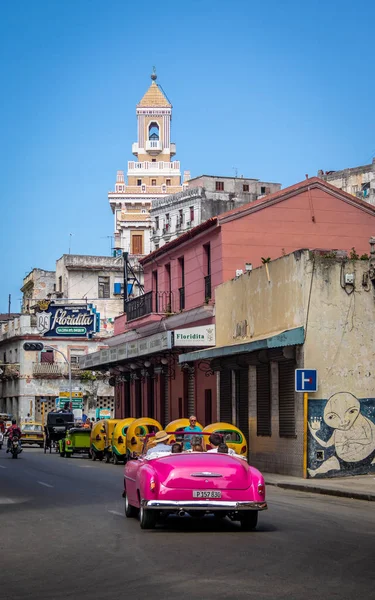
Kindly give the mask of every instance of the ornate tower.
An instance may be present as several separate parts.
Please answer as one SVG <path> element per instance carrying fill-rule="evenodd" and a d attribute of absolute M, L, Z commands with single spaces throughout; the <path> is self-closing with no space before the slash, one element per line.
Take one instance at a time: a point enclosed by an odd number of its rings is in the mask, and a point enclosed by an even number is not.
<path fill-rule="evenodd" d="M 151 76 L 152 84 L 136 107 L 137 121 L 137 140 L 132 146 L 132 152 L 138 160 L 128 161 L 127 180 L 126 184 L 123 171 L 118 171 L 114 192 L 109 192 L 108 197 L 115 219 L 115 250 L 118 254 L 124 251 L 128 252 L 132 266 L 140 273 L 138 259 L 150 252 L 150 242 L 151 224 L 149 212 L 153 202 L 159 198 L 182 191 L 180 167 L 180 162 L 170 160 L 176 152 L 175 144 L 170 141 L 172 106 L 160 86 L 156 83 L 157 77 L 155 69 Z"/>

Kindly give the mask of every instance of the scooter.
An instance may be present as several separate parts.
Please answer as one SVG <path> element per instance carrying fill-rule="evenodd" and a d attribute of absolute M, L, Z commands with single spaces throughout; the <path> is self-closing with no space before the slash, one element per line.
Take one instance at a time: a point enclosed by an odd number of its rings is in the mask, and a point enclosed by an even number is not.
<path fill-rule="evenodd" d="M 21 444 L 18 437 L 17 436 L 13 436 L 13 437 L 10 444 L 10 450 L 13 459 L 17 459 L 19 454 L 22 452 Z"/>
<path fill-rule="evenodd" d="M 3 432 L 0 431 L 0 451 L 2 448 L 4 440 L 4 436 Z"/>

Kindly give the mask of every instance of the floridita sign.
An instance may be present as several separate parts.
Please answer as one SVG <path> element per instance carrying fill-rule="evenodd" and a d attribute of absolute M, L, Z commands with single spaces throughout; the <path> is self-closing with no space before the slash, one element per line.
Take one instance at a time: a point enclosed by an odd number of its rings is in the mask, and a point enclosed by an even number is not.
<path fill-rule="evenodd" d="M 215 346 L 215 325 L 208 325 L 206 326 L 199 326 L 190 328 L 175 330 L 174 333 L 174 346 L 179 347 L 184 347 Z"/>
<path fill-rule="evenodd" d="M 100 329 L 100 315 L 91 304 L 81 306 L 75 305 L 56 305 L 48 300 L 38 301 L 38 305 L 40 312 L 36 312 L 37 324 L 37 328 L 40 334 L 46 337 L 63 337 L 65 336 L 90 337 Z"/>

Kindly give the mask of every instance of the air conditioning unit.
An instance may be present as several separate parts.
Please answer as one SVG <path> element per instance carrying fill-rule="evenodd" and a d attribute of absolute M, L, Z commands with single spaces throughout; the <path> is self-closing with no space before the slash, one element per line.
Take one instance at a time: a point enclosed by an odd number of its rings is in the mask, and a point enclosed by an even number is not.
<path fill-rule="evenodd" d="M 241 269 L 237 269 L 236 272 L 236 277 L 238 277 L 242 275 L 243 275 L 243 270 Z"/>

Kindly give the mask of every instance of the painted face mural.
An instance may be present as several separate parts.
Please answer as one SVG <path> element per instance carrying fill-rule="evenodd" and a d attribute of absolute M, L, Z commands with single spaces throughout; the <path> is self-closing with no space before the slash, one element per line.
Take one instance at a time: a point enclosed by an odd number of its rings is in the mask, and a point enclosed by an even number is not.
<path fill-rule="evenodd" d="M 310 477 L 326 474 L 330 471 L 349 471 L 356 472 L 356 467 L 367 467 L 367 471 L 371 465 L 375 465 L 375 423 L 361 412 L 361 405 L 358 399 L 352 394 L 348 392 L 340 392 L 330 397 L 324 407 L 323 416 L 324 422 L 333 432 L 329 439 L 324 440 L 321 430 L 322 426 L 322 417 L 316 416 L 309 419 L 309 430 L 316 443 L 322 448 L 326 448 L 330 456 L 317 467 L 307 469 Z M 357 472 L 366 472 L 364 469 Z"/>

